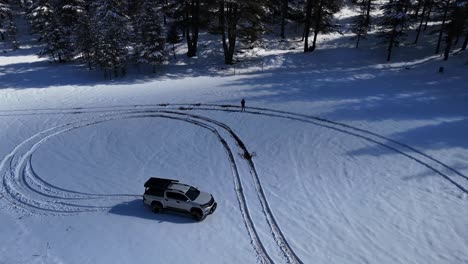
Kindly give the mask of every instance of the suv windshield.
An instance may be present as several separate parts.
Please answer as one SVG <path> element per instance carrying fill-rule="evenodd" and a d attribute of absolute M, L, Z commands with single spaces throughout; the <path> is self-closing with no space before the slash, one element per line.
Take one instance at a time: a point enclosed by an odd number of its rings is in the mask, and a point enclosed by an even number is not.
<path fill-rule="evenodd" d="M 199 196 L 200 193 L 201 192 L 193 187 L 190 187 L 188 191 L 187 191 L 185 195 L 191 200 L 193 201 L 194 200 Z"/>

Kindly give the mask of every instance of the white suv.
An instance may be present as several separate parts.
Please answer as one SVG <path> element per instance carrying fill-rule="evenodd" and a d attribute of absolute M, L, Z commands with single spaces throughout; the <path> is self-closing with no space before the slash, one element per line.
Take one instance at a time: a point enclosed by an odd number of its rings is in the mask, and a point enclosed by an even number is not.
<path fill-rule="evenodd" d="M 158 213 L 165 209 L 188 213 L 195 219 L 199 221 L 203 220 L 207 215 L 211 214 L 215 211 L 217 204 L 211 194 L 203 192 L 192 186 L 180 183 L 176 180 L 165 179 L 161 178 L 151 178 L 144 184 L 145 190 L 143 197 L 143 202 L 151 207 L 153 212 Z"/>

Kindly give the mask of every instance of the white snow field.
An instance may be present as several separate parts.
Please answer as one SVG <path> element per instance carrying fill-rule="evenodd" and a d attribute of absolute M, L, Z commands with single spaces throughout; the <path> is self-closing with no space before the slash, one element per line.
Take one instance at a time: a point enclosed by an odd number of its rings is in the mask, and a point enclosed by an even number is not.
<path fill-rule="evenodd" d="M 444 63 L 438 56 L 428 56 L 432 47 L 420 47 L 420 54 L 407 47 L 397 48 L 392 63 L 385 63 L 385 48 L 367 42 L 358 50 L 345 37 L 322 39 L 318 50 L 311 54 L 303 54 L 299 51 L 258 51 L 260 59 L 235 69 L 213 64 L 218 55 L 208 54 L 192 61 L 184 59 L 160 69 L 159 75 L 151 75 L 132 69 L 127 77 L 106 82 L 99 71 L 88 72 L 85 66 L 52 64 L 35 56 L 39 48 L 24 39 L 21 49 L 0 55 L 0 263 L 263 263 L 405 263 L 468 263 L 468 100 L 467 53 L 461 53 Z M 178 179 L 213 194 L 218 203 L 218 209 L 201 223 L 175 213 L 154 214 L 142 202 L 143 184 L 151 176 Z M 241 113 L 238 103 L 246 97 L 247 109 Z M 254 155 L 251 160 L 243 158 L 245 151 Z M 445 66 L 445 73 L 437 73 L 440 66 Z"/>

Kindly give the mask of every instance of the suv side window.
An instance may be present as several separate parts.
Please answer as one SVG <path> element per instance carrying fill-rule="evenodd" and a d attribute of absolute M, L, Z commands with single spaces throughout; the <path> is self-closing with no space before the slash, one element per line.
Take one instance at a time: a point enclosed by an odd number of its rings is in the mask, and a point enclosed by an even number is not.
<path fill-rule="evenodd" d="M 166 194 L 167 198 L 168 198 L 180 201 L 186 201 L 188 200 L 187 197 L 181 194 L 172 192 L 166 192 Z"/>
<path fill-rule="evenodd" d="M 162 197 L 164 196 L 164 192 L 163 190 L 153 189 L 150 188 L 146 190 L 145 193 L 146 194 L 155 196 Z"/>

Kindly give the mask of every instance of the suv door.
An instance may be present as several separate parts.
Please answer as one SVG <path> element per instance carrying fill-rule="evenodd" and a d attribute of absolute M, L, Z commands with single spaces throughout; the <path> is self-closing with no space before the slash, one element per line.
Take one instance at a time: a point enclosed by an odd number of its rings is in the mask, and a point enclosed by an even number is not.
<path fill-rule="evenodd" d="M 185 195 L 178 193 L 168 191 L 167 193 L 166 191 L 166 207 L 169 207 L 173 209 L 184 211 L 190 211 L 192 205 L 188 202 L 189 200 Z"/>

